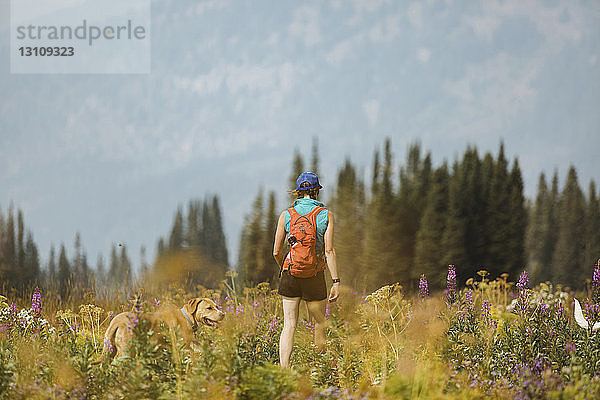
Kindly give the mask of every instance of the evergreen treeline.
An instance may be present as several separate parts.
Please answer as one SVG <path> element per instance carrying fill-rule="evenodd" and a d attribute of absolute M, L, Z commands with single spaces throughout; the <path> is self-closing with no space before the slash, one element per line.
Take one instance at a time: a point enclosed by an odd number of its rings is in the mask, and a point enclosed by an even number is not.
<path fill-rule="evenodd" d="M 544 173 L 540 175 L 536 199 L 531 208 L 526 244 L 530 269 L 539 282 L 548 280 L 574 287 L 582 278 L 591 276 L 593 266 L 600 257 L 600 200 L 597 195 L 594 181 L 589 184 L 589 197 L 586 199 L 578 184 L 576 170 L 571 166 L 563 190 L 559 193 L 557 173 L 555 173 L 549 188 Z"/>
<path fill-rule="evenodd" d="M 246 216 L 244 225 L 241 235 L 238 264 L 239 279 L 248 284 L 253 285 L 262 282 L 273 282 L 278 272 L 278 268 L 272 254 L 273 244 L 273 240 L 279 215 L 276 208 L 275 193 L 269 192 L 266 208 L 264 203 L 263 190 L 260 188 L 258 194 L 254 202 L 252 213 Z"/>
<path fill-rule="evenodd" d="M 122 244 L 115 244 L 111 250 L 109 266 L 105 268 L 102 256 L 99 256 L 95 270 L 89 265 L 87 255 L 82 243 L 80 234 L 77 232 L 74 239 L 73 256 L 69 259 L 65 245 L 61 244 L 57 255 L 55 245 L 51 245 L 47 266 L 40 275 L 40 283 L 47 289 L 60 295 L 63 299 L 69 296 L 79 297 L 91 290 L 99 288 L 119 288 L 127 291 L 133 280 L 133 273 L 126 246 Z"/>
<path fill-rule="evenodd" d="M 463 282 L 484 268 L 495 278 L 506 272 L 514 280 L 528 266 L 536 281 L 550 280 L 556 283 L 574 286 L 589 274 L 595 261 L 600 255 L 600 201 L 592 181 L 587 200 L 578 185 L 575 169 L 571 167 L 563 190 L 559 193 L 556 174 L 549 190 L 542 173 L 535 203 L 531 206 L 524 197 L 522 177 L 518 159 L 507 160 L 501 143 L 496 156 L 489 153 L 480 156 L 476 147 L 468 147 L 460 159 L 434 167 L 429 153 L 424 155 L 419 144 L 409 146 L 405 163 L 400 165 L 395 164 L 389 138 L 381 149 L 374 152 L 371 181 L 369 189 L 350 160 L 346 159 L 337 176 L 337 185 L 329 185 L 320 197 L 336 215 L 335 245 L 341 277 L 346 285 L 369 290 L 391 282 L 413 283 L 424 272 L 434 287 L 442 287 L 445 283 L 448 264 L 456 264 L 459 281 Z M 270 192 L 268 209 L 265 213 L 263 194 L 260 190 L 251 212 L 246 218 L 240 245 L 239 267 L 245 280 L 252 283 L 263 281 L 273 282 L 277 269 L 271 255 L 274 227 L 279 211 L 274 205 L 274 194 Z M 293 189 L 297 175 L 306 168 L 302 154 L 295 150 L 289 184 Z M 319 164 L 316 148 L 313 144 L 312 168 Z"/>
<path fill-rule="evenodd" d="M 39 285 L 58 294 L 62 299 L 70 295 L 80 296 L 90 289 L 95 287 L 97 283 L 104 285 L 108 283 L 129 284 L 132 278 L 131 267 L 124 245 L 118 255 L 114 247 L 112 251 L 109 271 L 105 273 L 101 257 L 95 271 L 89 267 L 86 253 L 82 245 L 80 234 L 76 233 L 74 243 L 73 256 L 69 259 L 65 245 L 61 244 L 57 254 L 54 244 L 51 248 L 47 263 L 42 269 L 38 249 L 31 232 L 25 229 L 24 218 L 21 210 L 17 211 L 16 224 L 14 211 L 11 205 L 5 217 L 0 209 L 0 281 L 5 290 L 15 290 L 21 293 L 28 293 L 32 286 Z"/>
<path fill-rule="evenodd" d="M 188 284 L 212 287 L 218 284 L 223 278 L 228 265 L 228 254 L 222 222 L 222 215 L 218 196 L 215 195 L 204 200 L 193 200 L 189 202 L 186 215 L 181 207 L 177 209 L 170 234 L 168 239 L 160 238 L 157 247 L 157 257 L 152 270 L 153 277 L 159 281 L 185 280 Z"/>
<path fill-rule="evenodd" d="M 459 281 L 463 283 L 482 269 L 488 270 L 493 278 L 507 272 L 514 281 L 522 270 L 528 268 L 535 281 L 549 281 L 574 287 L 587 276 L 600 256 L 600 196 L 593 181 L 589 185 L 587 196 L 581 191 L 574 166 L 570 168 L 564 186 L 560 189 L 557 172 L 548 183 L 544 173 L 540 174 L 536 198 L 530 202 L 524 198 L 522 178 L 518 159 L 507 160 L 501 143 L 496 156 L 489 153 L 480 156 L 476 147 L 470 147 L 450 165 L 446 162 L 433 167 L 430 153 L 424 154 L 419 144 L 409 146 L 404 164 L 395 163 L 389 138 L 374 154 L 369 184 L 365 182 L 349 158 L 338 171 L 336 183 L 328 183 L 320 198 L 336 215 L 335 245 L 342 281 L 353 288 L 370 290 L 393 281 L 412 285 L 422 273 L 426 274 L 431 284 L 438 288 L 444 285 L 448 264 L 456 264 Z M 95 268 L 90 268 L 79 232 L 75 236 L 72 257 L 68 258 L 66 246 L 52 247 L 45 268 L 41 267 L 39 254 L 31 232 L 25 229 L 23 213 L 10 206 L 5 216 L 0 208 L 0 281 L 5 289 L 28 290 L 33 285 L 42 285 L 63 297 L 82 294 L 97 287 L 129 287 L 135 275 L 124 244 L 112 246 L 107 266 L 100 255 Z M 190 201 L 185 212 L 181 207 L 176 210 L 170 234 L 158 241 L 156 259 L 151 268 L 146 261 L 145 247 L 141 249 L 140 275 L 168 282 L 185 281 L 193 285 L 215 286 L 223 279 L 229 263 L 219 198 L 212 196 L 202 200 Z M 276 281 L 278 268 L 272 256 L 273 239 L 279 212 L 275 194 L 259 189 L 251 211 L 246 217 L 241 234 L 237 266 L 242 281 L 248 284 Z M 297 175 L 304 170 L 319 171 L 318 143 L 314 140 L 308 166 L 300 150 L 295 150 L 287 189 L 294 189 Z M 286 209 L 294 199 L 288 195 Z"/>
<path fill-rule="evenodd" d="M 40 263 L 38 251 L 31 232 L 25 229 L 24 217 L 21 210 L 17 210 L 17 217 L 15 222 L 14 210 L 11 204 L 9 208 L 6 216 L 4 216 L 0 208 L 0 282 L 7 287 L 14 288 L 20 291 L 38 282 L 40 273 Z"/>

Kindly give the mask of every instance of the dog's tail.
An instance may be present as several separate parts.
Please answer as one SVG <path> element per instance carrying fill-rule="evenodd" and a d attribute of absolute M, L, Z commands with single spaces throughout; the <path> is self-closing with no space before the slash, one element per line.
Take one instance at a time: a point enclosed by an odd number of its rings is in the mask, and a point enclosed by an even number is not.
<path fill-rule="evenodd" d="M 106 358 L 111 359 L 114 355 L 116 351 L 115 344 L 115 337 L 118 326 L 113 318 L 106 331 L 104 338 L 102 351 L 99 357 L 90 364 L 95 365 L 99 364 Z"/>

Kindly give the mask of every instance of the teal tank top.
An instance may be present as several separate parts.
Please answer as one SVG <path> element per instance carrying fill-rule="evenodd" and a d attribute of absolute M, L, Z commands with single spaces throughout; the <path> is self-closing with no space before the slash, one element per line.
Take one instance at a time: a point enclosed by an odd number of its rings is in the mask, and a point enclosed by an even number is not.
<path fill-rule="evenodd" d="M 316 219 L 317 223 L 317 240 L 315 248 L 317 254 L 324 254 L 324 236 L 328 223 L 328 210 L 324 209 L 318 214 Z M 297 199 L 293 204 L 294 209 L 301 215 L 308 215 L 315 207 L 326 207 L 323 203 L 313 199 Z M 289 234 L 291 217 L 289 211 L 285 210 L 285 230 L 286 236 Z"/>

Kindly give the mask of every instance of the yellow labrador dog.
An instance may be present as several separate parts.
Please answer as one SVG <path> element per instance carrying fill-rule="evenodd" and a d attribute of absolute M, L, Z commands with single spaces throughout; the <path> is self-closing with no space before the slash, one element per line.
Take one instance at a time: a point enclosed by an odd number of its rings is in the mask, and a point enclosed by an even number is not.
<path fill-rule="evenodd" d="M 168 304 L 162 306 L 155 312 L 142 314 L 142 318 L 147 321 L 155 332 L 159 332 L 162 324 L 171 331 L 176 329 L 183 340 L 184 346 L 190 347 L 194 339 L 194 333 L 200 323 L 213 327 L 224 318 L 224 313 L 219 310 L 215 302 L 208 298 L 193 298 L 181 308 Z M 99 358 L 92 363 L 93 365 L 101 363 L 108 355 L 108 361 L 114 357 L 124 355 L 132 338 L 132 322 L 137 316 L 132 312 L 123 312 L 113 318 L 105 334 L 102 352 Z"/>

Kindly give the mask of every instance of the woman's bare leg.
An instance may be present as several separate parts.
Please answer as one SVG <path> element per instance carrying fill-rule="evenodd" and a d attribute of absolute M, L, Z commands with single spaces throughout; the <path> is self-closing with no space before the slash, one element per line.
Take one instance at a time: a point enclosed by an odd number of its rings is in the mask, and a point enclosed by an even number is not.
<path fill-rule="evenodd" d="M 283 367 L 289 367 L 289 362 L 292 350 L 294 340 L 294 336 L 298 320 L 299 312 L 300 297 L 297 298 L 283 297 L 283 305 L 284 323 L 280 339 L 279 356 L 280 354 L 280 365 Z"/>
<path fill-rule="evenodd" d="M 313 319 L 315 324 L 314 331 L 314 340 L 315 344 L 320 351 L 325 351 L 326 335 L 326 320 L 325 315 L 327 300 L 320 301 L 306 301 L 309 313 Z"/>

